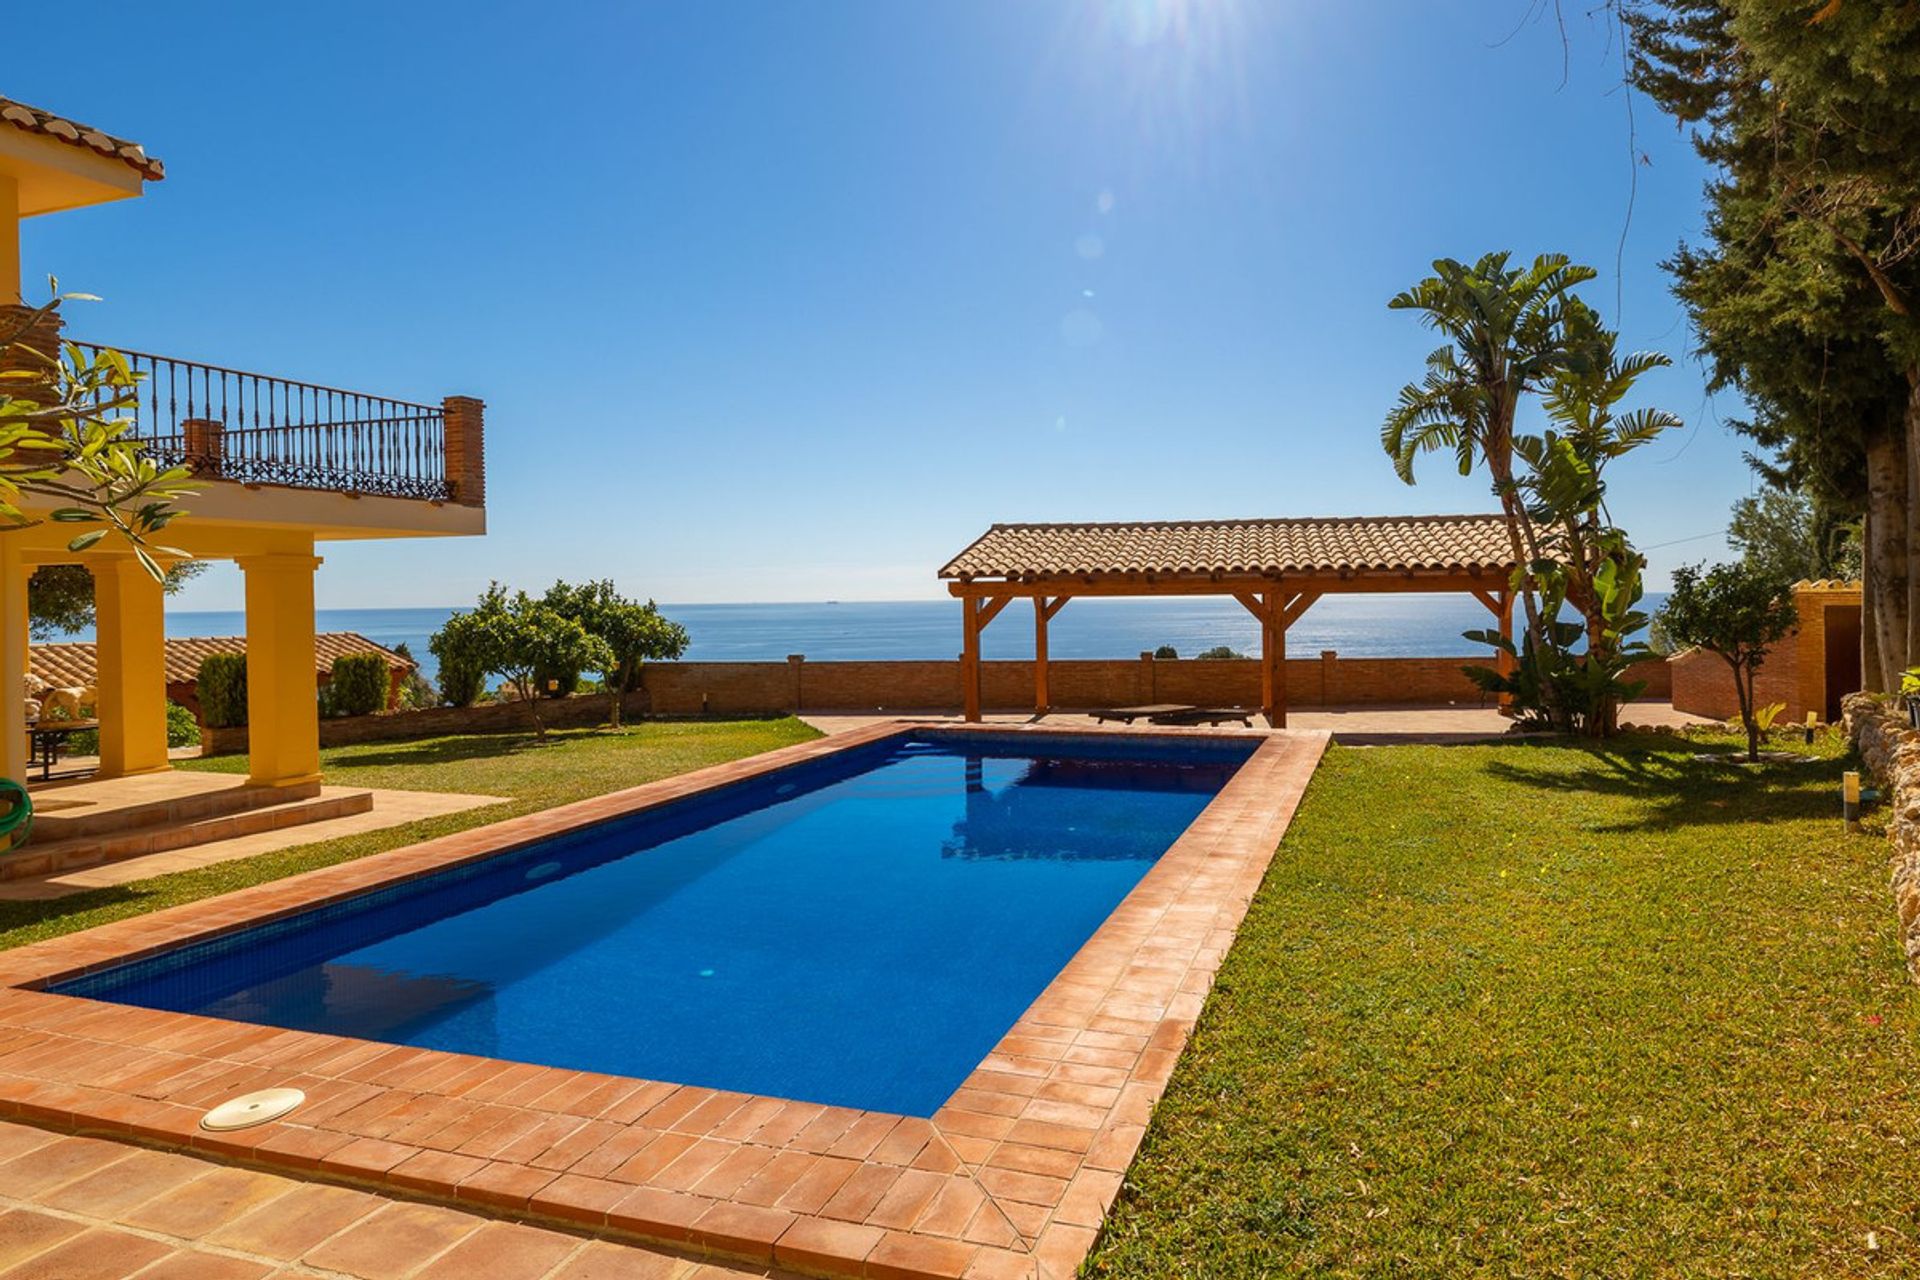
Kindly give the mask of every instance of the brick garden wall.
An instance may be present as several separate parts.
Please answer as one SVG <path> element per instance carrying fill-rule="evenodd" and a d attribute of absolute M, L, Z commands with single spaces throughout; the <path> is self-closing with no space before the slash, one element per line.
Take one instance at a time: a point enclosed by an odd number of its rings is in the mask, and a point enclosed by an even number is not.
<path fill-rule="evenodd" d="M 655 663 L 643 668 L 643 685 L 654 713 L 677 714 L 794 711 L 953 710 L 960 705 L 960 673 L 957 661 L 814 662 L 790 660 L 783 663 Z M 1050 688 L 1054 707 L 1067 710 L 1156 702 L 1258 706 L 1260 690 L 1258 663 L 1251 660 L 1140 660 L 1058 660 L 1050 663 Z M 1288 660 L 1285 670 L 1291 707 L 1380 704 L 1484 705 L 1489 699 L 1461 673 L 1468 660 L 1457 658 L 1356 659 L 1327 656 Z M 1033 663 L 1025 661 L 988 661 L 982 669 L 983 706 L 1000 710 L 1030 709 L 1033 697 Z M 1665 662 L 1643 664 L 1633 675 L 1649 682 L 1645 697 L 1666 698 L 1671 688 Z"/>
<path fill-rule="evenodd" d="M 955 660 L 818 662 L 791 659 L 783 662 L 683 662 L 646 664 L 641 685 L 624 703 L 628 715 L 781 714 L 799 711 L 957 711 L 961 702 L 960 665 Z M 1253 707 L 1261 700 L 1258 664 L 1252 660 L 1059 660 L 1050 664 L 1051 699 L 1058 710 L 1073 710 L 1160 702 Z M 1462 658 L 1351 659 L 1328 654 L 1286 663 L 1289 706 L 1299 708 L 1347 705 L 1490 705 L 1492 701 L 1464 676 Z M 516 702 L 321 720 L 322 747 L 460 733 L 510 732 L 529 727 L 528 712 Z M 990 710 L 1030 710 L 1033 699 L 1033 664 L 1029 661 L 983 662 L 983 705 Z M 599 724 L 606 719 L 607 697 L 598 693 L 545 702 L 542 716 L 552 728 Z M 208 730 L 204 736 L 208 755 L 245 751 L 246 729 Z M 1666 662 L 1636 668 L 1633 677 L 1649 681 L 1645 696 L 1665 699 L 1671 690 Z"/>

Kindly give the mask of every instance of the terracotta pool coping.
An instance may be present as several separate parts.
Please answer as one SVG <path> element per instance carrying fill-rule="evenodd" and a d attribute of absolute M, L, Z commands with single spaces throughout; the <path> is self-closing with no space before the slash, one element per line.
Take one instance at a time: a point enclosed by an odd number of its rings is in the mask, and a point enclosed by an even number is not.
<path fill-rule="evenodd" d="M 869 727 L 0 953 L 0 1115 L 80 1131 L 108 1133 L 260 1165 L 840 1277 L 1070 1277 L 1091 1246 L 1239 924 L 1327 743 L 1327 734 L 1112 728 L 1102 734 L 1259 741 L 1249 759 L 930 1120 L 399 1046 L 98 1002 L 33 988 L 239 929 L 915 730 L 1085 737 L 1088 731 L 899 722 Z M 309 1101 L 283 1121 L 223 1135 L 198 1129 L 204 1109 L 238 1093 L 283 1084 L 305 1089 Z"/>

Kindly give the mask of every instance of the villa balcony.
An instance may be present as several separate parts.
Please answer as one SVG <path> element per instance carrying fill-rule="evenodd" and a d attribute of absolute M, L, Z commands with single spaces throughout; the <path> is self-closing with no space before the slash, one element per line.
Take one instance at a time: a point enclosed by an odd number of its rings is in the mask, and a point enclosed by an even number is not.
<path fill-rule="evenodd" d="M 189 468 L 201 479 L 226 481 L 249 487 L 276 486 L 357 496 L 377 496 L 473 507 L 484 507 L 483 404 L 475 398 L 452 396 L 435 406 L 115 347 L 144 379 L 139 391 L 136 434 L 161 463 Z M 97 355 L 101 345 L 81 342 L 81 349 Z"/>

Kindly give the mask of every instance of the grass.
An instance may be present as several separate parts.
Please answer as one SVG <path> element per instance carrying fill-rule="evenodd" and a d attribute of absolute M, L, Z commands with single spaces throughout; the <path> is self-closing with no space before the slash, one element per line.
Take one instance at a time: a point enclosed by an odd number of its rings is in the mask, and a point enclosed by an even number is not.
<path fill-rule="evenodd" d="M 528 734 L 473 735 L 333 748 L 321 753 L 325 782 L 341 785 L 471 793 L 505 797 L 508 802 L 378 831 L 282 850 L 224 864 L 40 902 L 0 902 L 0 948 L 14 946 L 372 854 L 520 814 L 597 795 L 816 737 L 816 732 L 794 718 L 721 721 L 646 721 L 617 734 L 598 729 L 554 731 L 543 745 Z M 183 767 L 244 774 L 246 756 L 180 762 Z"/>
<path fill-rule="evenodd" d="M 1690 758 L 1699 745 L 1649 738 L 1602 750 L 1515 745 L 1330 750 L 1252 908 L 1087 1270 L 1096 1277 L 1826 1275 L 1915 1272 L 1920 1265 L 1920 1045 L 1916 1000 L 1902 968 L 1882 836 L 1845 834 L 1838 816 L 1838 746 L 1820 762 L 1745 768 Z"/>

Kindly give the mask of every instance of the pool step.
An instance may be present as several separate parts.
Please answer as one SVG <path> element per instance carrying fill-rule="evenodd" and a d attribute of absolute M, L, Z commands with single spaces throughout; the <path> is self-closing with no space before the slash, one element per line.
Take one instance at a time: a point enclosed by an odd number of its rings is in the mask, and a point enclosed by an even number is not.
<path fill-rule="evenodd" d="M 52 874 L 89 866 L 369 812 L 374 804 L 370 790 L 315 785 L 290 788 L 237 787 L 189 799 L 195 802 L 216 799 L 215 812 L 205 812 L 198 802 L 186 806 L 195 816 L 147 812 L 180 804 L 173 800 L 100 815 L 62 819 L 57 813 L 36 818 L 31 842 L 24 848 L 0 857 L 0 880 Z M 109 817 L 122 819 L 101 831 L 99 820 Z M 130 812 L 139 820 L 130 824 L 125 819 Z M 79 833 L 71 831 L 74 824 L 82 825 Z"/>

